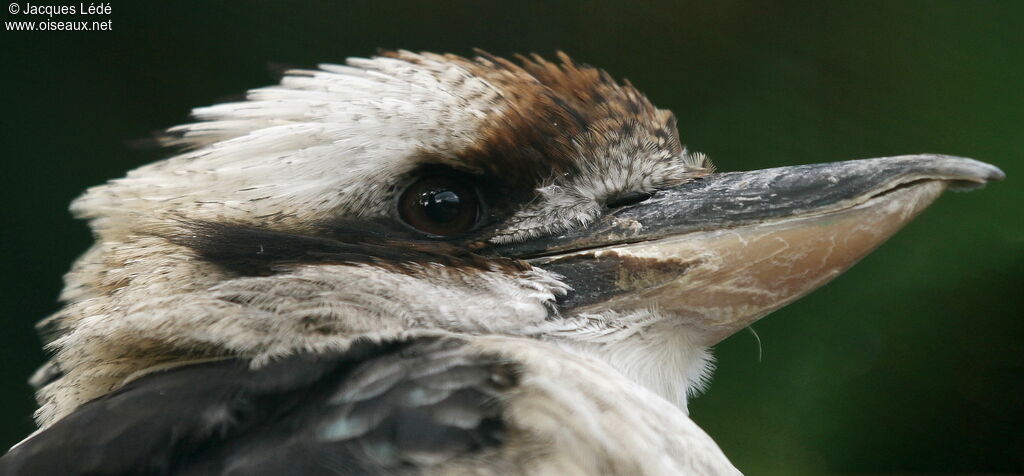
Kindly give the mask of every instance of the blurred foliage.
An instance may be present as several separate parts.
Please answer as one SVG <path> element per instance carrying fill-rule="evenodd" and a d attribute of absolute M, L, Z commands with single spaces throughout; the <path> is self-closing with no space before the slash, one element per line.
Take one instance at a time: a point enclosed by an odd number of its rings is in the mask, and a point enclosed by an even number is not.
<path fill-rule="evenodd" d="M 31 324 L 56 310 L 61 275 L 91 241 L 86 226 L 69 218 L 66 204 L 84 189 L 161 156 L 161 152 L 128 147 L 130 141 L 185 120 L 189 110 L 274 81 L 267 64 L 312 65 L 372 54 L 379 47 L 471 54 L 473 46 L 498 54 L 563 51 L 632 81 L 658 105 L 676 111 L 681 132 L 691 148 L 708 153 L 723 171 L 933 151 L 972 157 L 1002 166 L 1010 179 L 981 191 L 944 197 L 914 223 L 836 282 L 754 325 L 761 347 L 750 333 L 741 333 L 718 346 L 718 372 L 710 392 L 692 402 L 691 413 L 741 469 L 752 474 L 1024 472 L 1024 190 L 1017 183 L 1024 175 L 1021 141 L 1024 124 L 1024 2 L 901 1 L 821 2 L 701 1 L 565 2 L 389 1 L 348 2 L 218 1 L 132 2 L 112 1 L 112 32 L 2 32 L 2 116 L 4 303 L 0 377 L 0 446 L 9 446 L 31 431 L 32 397 L 24 379 L 45 359 Z"/>

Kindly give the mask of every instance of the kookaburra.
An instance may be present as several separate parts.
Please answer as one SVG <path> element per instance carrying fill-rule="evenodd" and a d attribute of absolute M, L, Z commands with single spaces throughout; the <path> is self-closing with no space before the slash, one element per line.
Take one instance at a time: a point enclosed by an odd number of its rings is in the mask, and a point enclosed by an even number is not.
<path fill-rule="evenodd" d="M 97 240 L 67 274 L 61 311 L 39 324 L 53 358 L 31 380 L 38 389 L 38 430 L 0 459 L 3 475 L 623 474 L 737 474 L 718 446 L 687 415 L 687 398 L 705 387 L 712 369 L 711 346 L 839 275 L 923 210 L 948 187 L 971 188 L 1004 177 L 1000 169 L 974 160 L 938 155 L 904 156 L 715 174 L 708 158 L 681 145 L 672 113 L 656 108 L 632 86 L 561 55 L 554 63 L 534 56 L 510 61 L 481 52 L 474 58 L 400 51 L 287 73 L 278 85 L 252 90 L 244 101 L 194 109 L 197 122 L 173 128 L 164 140 L 179 153 L 87 191 L 70 208 L 89 223 Z"/>

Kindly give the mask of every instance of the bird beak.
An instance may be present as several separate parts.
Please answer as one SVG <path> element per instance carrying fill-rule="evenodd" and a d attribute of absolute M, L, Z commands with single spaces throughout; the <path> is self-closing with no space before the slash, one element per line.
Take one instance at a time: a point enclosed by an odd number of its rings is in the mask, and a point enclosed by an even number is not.
<path fill-rule="evenodd" d="M 947 188 L 970 189 L 1005 177 L 995 166 L 965 158 L 931 155 L 914 155 L 715 174 L 662 191 L 643 203 L 610 211 L 592 226 L 563 235 L 519 244 L 509 251 L 537 267 L 560 274 L 573 289 L 560 303 L 564 314 L 596 313 L 608 309 L 623 311 L 653 308 L 696 329 L 710 346 L 835 278 L 886 240 L 930 204 Z"/>

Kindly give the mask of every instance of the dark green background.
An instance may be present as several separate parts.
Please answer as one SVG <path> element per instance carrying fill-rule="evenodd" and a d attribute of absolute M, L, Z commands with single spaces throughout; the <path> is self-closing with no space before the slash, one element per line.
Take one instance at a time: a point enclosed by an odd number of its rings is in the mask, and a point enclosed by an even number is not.
<path fill-rule="evenodd" d="M 0 447 L 12 444 L 30 431 L 33 403 L 25 379 L 44 358 L 31 324 L 56 310 L 61 275 L 91 240 L 85 225 L 70 219 L 66 204 L 85 188 L 160 157 L 159 151 L 128 148 L 128 142 L 186 120 L 189 110 L 274 81 L 267 64 L 312 65 L 372 54 L 378 47 L 463 53 L 477 46 L 498 54 L 563 51 L 632 81 L 658 105 L 676 112 L 683 139 L 694 149 L 710 154 L 722 171 L 934 151 L 977 158 L 1003 167 L 1010 179 L 969 194 L 948 194 L 887 244 L 834 283 L 755 325 L 762 347 L 745 331 L 718 346 L 718 371 L 710 391 L 692 403 L 692 415 L 747 474 L 939 472 L 1024 472 L 1024 187 L 1024 2 L 556 2 L 220 2 L 134 2 L 112 1 L 112 32 L 0 32 L 2 92 L 3 315 L 0 381 Z"/>

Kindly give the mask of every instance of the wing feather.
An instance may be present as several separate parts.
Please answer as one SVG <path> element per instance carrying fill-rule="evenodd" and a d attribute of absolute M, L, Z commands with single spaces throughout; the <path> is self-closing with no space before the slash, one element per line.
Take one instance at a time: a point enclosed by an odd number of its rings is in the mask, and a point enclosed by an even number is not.
<path fill-rule="evenodd" d="M 18 446 L 0 460 L 0 474 L 22 475 L 219 474 L 271 475 L 276 474 L 406 474 L 502 443 L 503 434 L 501 393 L 516 384 L 516 366 L 501 359 L 469 350 L 464 340 L 453 338 L 423 337 L 404 341 L 381 343 L 359 341 L 346 352 L 318 355 L 298 354 L 254 369 L 247 359 L 232 359 L 185 366 L 142 377 L 118 391 L 85 404 L 79 410 Z"/>

